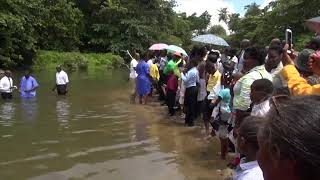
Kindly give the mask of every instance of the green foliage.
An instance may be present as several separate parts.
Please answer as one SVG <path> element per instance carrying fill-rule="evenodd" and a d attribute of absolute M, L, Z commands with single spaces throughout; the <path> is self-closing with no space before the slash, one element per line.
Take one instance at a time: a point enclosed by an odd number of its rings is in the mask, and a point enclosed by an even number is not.
<path fill-rule="evenodd" d="M 225 29 L 220 25 L 213 25 L 213 27 L 212 25 L 208 31 L 208 33 L 223 37 L 225 37 L 227 34 Z"/>
<path fill-rule="evenodd" d="M 296 48 L 300 49 L 304 47 L 305 43 L 312 37 L 312 32 L 303 25 L 304 21 L 313 17 L 319 16 L 318 11 L 320 8 L 320 3 L 316 0 L 307 1 L 303 0 L 279 0 L 272 2 L 262 10 L 256 3 L 246 6 L 246 12 L 243 18 L 238 13 L 230 13 L 224 8 L 219 10 L 219 20 L 226 22 L 232 33 L 228 38 L 229 43 L 234 46 L 238 47 L 241 40 L 245 38 L 252 40 L 253 43 L 259 46 L 267 46 L 271 40 L 276 37 L 283 39 L 285 38 L 285 29 L 290 28 L 293 32 L 293 40 Z"/>
<path fill-rule="evenodd" d="M 45 0 L 1 0 L 0 5 L 0 66 L 8 67 L 11 66 L 17 66 L 25 64 L 31 64 L 33 56 L 34 56 L 37 48 L 67 50 L 72 49 L 75 45 L 79 43 L 78 33 L 81 13 L 78 9 L 73 7 L 74 4 L 66 0 L 47 1 Z"/>
<path fill-rule="evenodd" d="M 180 14 L 176 13 L 173 9 L 176 5 L 174 0 L 69 0 L 0 0 L 0 66 L 19 66 L 27 64 L 32 64 L 33 58 L 37 53 L 37 50 L 71 51 L 92 52 L 102 53 L 111 52 L 119 54 L 123 50 L 144 50 L 152 44 L 161 42 L 185 46 L 189 45 L 192 35 L 204 33 L 207 29 L 210 22 L 211 16 L 207 11 L 198 16 L 195 14 L 188 16 L 184 13 Z"/>
<path fill-rule="evenodd" d="M 95 67 L 106 68 L 118 68 L 123 65 L 124 65 L 124 60 L 119 56 L 115 55 L 111 53 L 90 53 L 68 52 L 48 51 L 40 50 L 42 51 L 38 51 L 36 59 L 34 63 L 34 67 L 39 69 L 52 68 L 53 68 L 58 65 L 63 65 L 65 68 L 74 69 L 78 68 L 82 69 L 90 67 L 91 68 Z"/>

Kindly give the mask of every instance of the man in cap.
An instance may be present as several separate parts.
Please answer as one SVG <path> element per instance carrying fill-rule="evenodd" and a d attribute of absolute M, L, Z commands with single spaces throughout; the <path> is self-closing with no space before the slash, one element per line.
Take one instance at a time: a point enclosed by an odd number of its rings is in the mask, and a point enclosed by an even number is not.
<path fill-rule="evenodd" d="M 60 65 L 56 67 L 56 82 L 53 89 L 52 89 L 54 92 L 56 88 L 57 90 L 57 94 L 60 95 L 66 95 L 66 94 L 68 90 L 67 91 L 67 86 L 69 82 L 68 76 L 66 72 L 62 70 L 61 66 Z"/>

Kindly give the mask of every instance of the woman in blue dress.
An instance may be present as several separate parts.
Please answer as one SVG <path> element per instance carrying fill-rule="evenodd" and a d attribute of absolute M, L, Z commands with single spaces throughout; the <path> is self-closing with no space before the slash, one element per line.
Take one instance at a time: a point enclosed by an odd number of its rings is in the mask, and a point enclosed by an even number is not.
<path fill-rule="evenodd" d="M 140 59 L 138 64 L 136 67 L 136 71 L 138 75 L 136 80 L 137 86 L 137 92 L 139 96 L 139 100 L 140 104 L 145 103 L 143 104 L 147 104 L 147 100 L 149 93 L 150 95 L 151 89 L 150 72 L 149 65 L 145 62 L 146 56 L 147 55 L 142 54 L 141 59 Z"/>

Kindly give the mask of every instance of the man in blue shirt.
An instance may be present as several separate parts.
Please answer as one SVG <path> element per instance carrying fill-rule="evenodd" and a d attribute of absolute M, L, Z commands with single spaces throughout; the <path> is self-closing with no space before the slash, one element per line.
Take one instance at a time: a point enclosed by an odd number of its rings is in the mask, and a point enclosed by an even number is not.
<path fill-rule="evenodd" d="M 189 126 L 190 127 L 194 126 L 194 122 L 193 122 L 196 117 L 197 103 L 198 89 L 197 85 L 199 82 L 199 73 L 197 69 L 197 61 L 196 59 L 192 59 L 187 66 L 187 68 L 185 72 L 181 73 L 181 78 L 186 88 L 184 104 L 185 104 L 186 117 L 185 118 L 185 125 Z"/>
<path fill-rule="evenodd" d="M 35 97 L 36 95 L 36 90 L 38 87 L 39 86 L 37 82 L 34 77 L 30 76 L 31 72 L 30 70 L 27 70 L 25 74 L 22 78 L 20 84 L 20 89 L 21 97 L 29 98 L 31 97 Z"/>

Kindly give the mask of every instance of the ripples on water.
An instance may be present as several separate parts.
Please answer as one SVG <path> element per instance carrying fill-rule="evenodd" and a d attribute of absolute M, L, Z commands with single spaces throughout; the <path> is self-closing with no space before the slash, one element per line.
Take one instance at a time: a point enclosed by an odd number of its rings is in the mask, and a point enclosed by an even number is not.
<path fill-rule="evenodd" d="M 20 180 L 20 179 L 43 180 L 92 179 L 97 180 L 101 179 L 120 180 L 162 180 L 173 179 L 178 180 L 187 179 L 193 180 L 218 179 L 212 167 L 224 167 L 224 163 L 217 161 L 212 146 L 204 145 L 199 138 L 195 137 L 193 131 L 199 132 L 199 129 L 189 130 L 158 114 L 165 114 L 166 110 L 155 104 L 156 107 L 135 105 L 129 105 L 124 83 L 120 87 L 105 91 L 105 85 L 100 80 L 88 82 L 93 92 L 84 94 L 84 84 L 73 76 L 72 93 L 66 97 L 58 97 L 44 89 L 39 90 L 37 99 L 21 100 L 17 98 L 11 102 L 0 103 L 0 179 Z M 201 151 L 212 151 L 212 154 L 204 158 Z M 41 83 L 42 88 L 50 84 Z"/>

